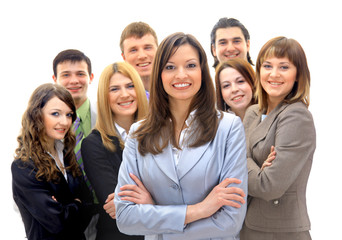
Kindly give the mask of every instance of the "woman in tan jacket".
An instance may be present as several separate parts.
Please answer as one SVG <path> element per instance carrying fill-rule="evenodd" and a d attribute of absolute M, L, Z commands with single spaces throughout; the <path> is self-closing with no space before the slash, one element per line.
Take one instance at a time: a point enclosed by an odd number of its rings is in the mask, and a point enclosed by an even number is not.
<path fill-rule="evenodd" d="M 263 46 L 259 54 L 256 65 L 256 95 L 258 99 L 258 105 L 253 105 L 247 110 L 244 120 L 247 144 L 248 178 L 248 189 L 249 197 L 247 213 L 241 235 L 241 240 L 250 239 L 256 240 L 279 239 L 311 239 L 309 231 L 310 225 L 306 204 L 306 188 L 316 144 L 316 134 L 312 116 L 308 109 L 309 100 L 310 75 L 304 51 L 297 41 L 283 37 L 278 37 L 270 40 Z M 270 157 L 270 151 L 277 154 Z"/>

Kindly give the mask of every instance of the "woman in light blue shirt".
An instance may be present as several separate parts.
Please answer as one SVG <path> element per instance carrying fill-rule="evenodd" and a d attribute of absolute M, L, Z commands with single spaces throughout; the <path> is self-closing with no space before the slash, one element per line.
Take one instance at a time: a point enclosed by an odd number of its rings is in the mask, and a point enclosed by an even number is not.
<path fill-rule="evenodd" d="M 247 180 L 246 149 L 244 131 L 240 118 L 215 110 L 215 91 L 209 70 L 205 53 L 199 42 L 193 36 L 182 33 L 176 33 L 167 37 L 158 48 L 154 62 L 151 83 L 149 113 L 145 119 L 132 125 L 123 154 L 123 161 L 120 167 L 117 186 L 115 192 L 116 219 L 119 230 L 127 234 L 136 235 L 146 235 L 144 239 L 239 239 L 239 232 L 242 226 L 246 210 L 245 197 L 247 193 Z M 144 187 L 149 193 L 149 199 L 141 201 L 141 191 Z M 137 181 L 138 187 L 134 188 L 135 183 L 132 179 L 133 173 L 141 182 Z"/>

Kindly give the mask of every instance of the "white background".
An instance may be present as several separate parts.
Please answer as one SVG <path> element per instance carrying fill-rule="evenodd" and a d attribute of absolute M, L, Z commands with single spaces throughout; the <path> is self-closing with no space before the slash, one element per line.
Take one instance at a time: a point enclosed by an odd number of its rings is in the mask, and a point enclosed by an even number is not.
<path fill-rule="evenodd" d="M 228 1 L 205 1 L 181 0 L 139 1 L 135 0 L 89 1 L 10 0 L 0 2 L 0 70 L 1 85 L 0 89 L 1 105 L 1 155 L 2 165 L 0 174 L 3 187 L 0 203 L 1 234 L 10 239 L 24 239 L 25 235 L 22 221 L 18 213 L 14 211 L 11 187 L 11 176 L 10 167 L 17 144 L 16 139 L 20 128 L 21 116 L 26 108 L 28 100 L 33 90 L 39 85 L 46 82 L 52 82 L 52 62 L 57 53 L 68 48 L 77 48 L 90 57 L 93 65 L 94 81 L 90 86 L 89 93 L 91 100 L 95 101 L 98 78 L 105 66 L 116 61 L 121 61 L 119 42 L 121 32 L 125 26 L 134 21 L 144 21 L 154 28 L 160 41 L 170 34 L 179 31 L 192 34 L 199 40 L 206 51 L 213 77 L 215 73 L 211 67 L 213 61 L 210 51 L 210 31 L 220 17 L 234 17 L 241 21 L 249 31 L 251 38 L 251 56 L 254 62 L 262 45 L 271 38 L 281 35 L 295 39 L 300 42 L 306 52 L 311 74 L 311 101 L 310 110 L 314 117 L 317 134 L 317 146 L 307 192 L 308 209 L 312 224 L 312 239 L 339 239 L 341 224 L 339 218 L 342 214 L 340 201 L 341 189 L 340 169 L 342 160 L 339 150 L 342 146 L 341 135 L 340 102 L 342 81 L 340 72 L 342 15 L 338 1 L 327 0 L 323 1 L 309 0 L 266 1 L 262 0 Z"/>

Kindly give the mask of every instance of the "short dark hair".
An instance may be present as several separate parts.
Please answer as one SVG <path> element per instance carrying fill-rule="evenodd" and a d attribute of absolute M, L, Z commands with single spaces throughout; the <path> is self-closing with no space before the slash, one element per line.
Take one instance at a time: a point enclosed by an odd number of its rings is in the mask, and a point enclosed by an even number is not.
<path fill-rule="evenodd" d="M 82 52 L 78 50 L 74 49 L 69 49 L 61 52 L 54 58 L 53 63 L 53 68 L 54 76 L 57 77 L 57 68 L 58 64 L 62 63 L 66 61 L 71 61 L 72 63 L 84 61 L 86 62 L 88 67 L 88 72 L 90 76 L 92 72 L 91 62 L 89 58 Z"/>
<path fill-rule="evenodd" d="M 210 47 L 212 56 L 214 57 L 214 63 L 213 67 L 216 68 L 216 67 L 219 63 L 218 58 L 214 56 L 212 48 L 212 46 L 215 46 L 216 36 L 216 31 L 221 28 L 239 27 L 241 30 L 244 36 L 246 42 L 251 39 L 248 31 L 244 25 L 238 20 L 234 18 L 228 18 L 224 17 L 226 18 L 220 18 L 219 20 L 214 26 L 212 30 L 210 35 L 211 39 L 211 45 Z M 254 65 L 252 61 L 248 50 L 247 55 L 247 61 L 252 65 Z"/>

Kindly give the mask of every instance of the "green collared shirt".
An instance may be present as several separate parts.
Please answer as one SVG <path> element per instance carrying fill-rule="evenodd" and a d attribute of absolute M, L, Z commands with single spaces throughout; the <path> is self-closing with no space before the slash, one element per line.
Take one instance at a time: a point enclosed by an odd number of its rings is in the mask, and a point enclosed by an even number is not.
<path fill-rule="evenodd" d="M 84 134 L 84 137 L 87 137 L 91 130 L 91 119 L 90 102 L 88 98 L 87 99 L 84 103 L 83 103 L 81 107 L 76 110 L 77 115 L 79 116 L 81 120 L 80 127 Z"/>

